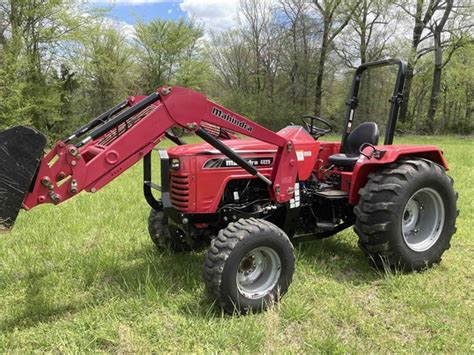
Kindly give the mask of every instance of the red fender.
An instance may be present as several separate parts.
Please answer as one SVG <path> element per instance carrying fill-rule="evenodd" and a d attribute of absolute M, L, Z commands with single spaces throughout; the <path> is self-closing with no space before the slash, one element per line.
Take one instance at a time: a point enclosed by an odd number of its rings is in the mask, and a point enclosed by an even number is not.
<path fill-rule="evenodd" d="M 448 167 L 442 151 L 437 146 L 423 146 L 401 145 L 384 145 L 380 146 L 376 149 L 385 151 L 385 153 L 381 159 L 369 158 L 361 155 L 354 168 L 349 195 L 349 203 L 354 206 L 359 202 L 359 190 L 366 185 L 370 173 L 383 168 L 389 164 L 404 158 L 420 158 L 429 160 L 442 166 L 448 171 Z M 372 148 L 368 147 L 364 149 L 364 153 L 368 156 L 370 156 L 372 152 Z"/>

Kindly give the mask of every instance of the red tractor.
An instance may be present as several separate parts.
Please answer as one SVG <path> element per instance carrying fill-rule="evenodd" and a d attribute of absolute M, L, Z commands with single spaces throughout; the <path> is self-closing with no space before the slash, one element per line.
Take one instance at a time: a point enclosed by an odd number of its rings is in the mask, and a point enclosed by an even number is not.
<path fill-rule="evenodd" d="M 400 60 L 384 60 L 362 65 L 356 70 L 349 98 L 341 142 L 323 142 L 318 139 L 333 130 L 330 123 L 319 117 L 305 116 L 302 125 L 291 125 L 275 133 L 211 101 L 195 91 L 178 87 L 163 87 L 147 97 L 131 97 L 74 132 L 70 137 L 56 143 L 50 152 L 45 155 L 46 138 L 34 129 L 19 126 L 0 133 L 0 230 L 11 230 L 21 207 L 27 210 L 41 204 L 59 204 L 83 191 L 96 192 L 140 160 L 144 160 L 144 194 L 152 208 L 149 220 L 150 235 L 157 248 L 179 252 L 197 250 L 210 244 L 204 267 L 204 280 L 209 291 L 227 312 L 258 311 L 279 300 L 291 283 L 295 265 L 293 243 L 329 237 L 353 225 L 359 239 L 359 246 L 374 264 L 406 270 L 420 270 L 440 261 L 455 231 L 457 195 L 453 189 L 453 180 L 446 174 L 447 166 L 442 150 L 434 146 L 392 145 L 407 65 Z M 384 144 L 379 146 L 379 131 L 376 123 L 368 122 L 353 127 L 362 73 L 368 69 L 389 65 L 398 65 L 398 73 L 390 110 Z M 152 151 L 165 136 L 176 143 L 177 147 L 158 151 L 161 162 L 161 185 L 152 181 Z M 185 144 L 169 130 L 175 126 L 185 128 L 202 138 L 207 143 Z M 153 189 L 161 192 L 161 199 L 154 198 Z"/>

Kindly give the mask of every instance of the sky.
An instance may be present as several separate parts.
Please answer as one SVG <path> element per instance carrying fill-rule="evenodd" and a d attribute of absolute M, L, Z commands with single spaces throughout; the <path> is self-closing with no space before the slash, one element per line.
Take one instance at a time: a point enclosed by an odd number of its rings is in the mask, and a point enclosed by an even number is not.
<path fill-rule="evenodd" d="M 158 17 L 164 19 L 176 20 L 182 18 L 193 19 L 205 26 L 206 30 L 225 30 L 236 26 L 237 20 L 236 14 L 237 10 L 238 0 L 137 0 L 90 0 L 93 6 L 110 9 L 108 16 L 114 20 L 129 25 L 134 25 L 139 20 L 147 22 L 154 18 Z"/>

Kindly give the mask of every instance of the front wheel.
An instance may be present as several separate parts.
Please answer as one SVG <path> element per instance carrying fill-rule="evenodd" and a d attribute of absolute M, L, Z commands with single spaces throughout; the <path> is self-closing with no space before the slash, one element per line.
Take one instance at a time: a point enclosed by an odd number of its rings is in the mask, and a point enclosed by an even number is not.
<path fill-rule="evenodd" d="M 285 233 L 275 225 L 265 220 L 250 218 L 231 223 L 224 229 L 220 231 L 218 235 L 212 242 L 205 263 L 204 278 L 208 291 L 220 304 L 227 313 L 241 313 L 258 312 L 279 301 L 286 292 L 292 280 L 295 262 L 292 245 Z"/>
<path fill-rule="evenodd" d="M 355 230 L 359 236 L 359 247 L 379 266 L 388 266 L 406 270 L 420 270 L 440 261 L 443 254 L 450 246 L 450 240 L 455 231 L 455 225 L 457 214 L 456 202 L 457 196 L 453 188 L 453 180 L 447 175 L 442 167 L 432 162 L 419 159 L 411 159 L 395 164 L 384 170 L 370 174 L 368 182 L 364 188 L 360 190 L 361 199 L 355 211 L 357 218 Z"/>
<path fill-rule="evenodd" d="M 169 220 L 163 211 L 158 211 L 151 209 L 148 221 L 148 228 L 151 239 L 156 246 L 158 250 L 176 253 L 185 252 L 189 252 L 195 250 L 200 250 L 204 245 L 203 239 L 198 239 L 188 240 L 185 236 L 184 232 L 179 228 L 169 224 Z"/>

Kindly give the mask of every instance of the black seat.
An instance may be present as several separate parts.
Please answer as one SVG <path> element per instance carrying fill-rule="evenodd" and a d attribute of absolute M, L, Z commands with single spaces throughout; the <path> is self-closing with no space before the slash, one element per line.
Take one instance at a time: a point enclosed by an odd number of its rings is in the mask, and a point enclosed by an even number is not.
<path fill-rule="evenodd" d="M 377 124 L 373 122 L 365 122 L 356 127 L 349 135 L 346 140 L 344 145 L 338 154 L 331 155 L 329 158 L 329 163 L 341 167 L 353 169 L 358 159 L 360 154 L 359 150 L 362 144 L 369 143 L 375 146 L 378 144 L 379 136 L 379 130 Z"/>

